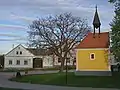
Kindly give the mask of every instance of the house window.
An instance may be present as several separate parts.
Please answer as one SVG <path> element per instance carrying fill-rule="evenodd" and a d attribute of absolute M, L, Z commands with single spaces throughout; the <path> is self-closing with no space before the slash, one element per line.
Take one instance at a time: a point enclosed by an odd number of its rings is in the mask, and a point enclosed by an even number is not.
<path fill-rule="evenodd" d="M 12 60 L 9 60 L 9 65 L 12 65 Z"/>
<path fill-rule="evenodd" d="M 95 59 L 95 54 L 93 53 L 90 54 L 90 59 L 93 60 Z"/>
<path fill-rule="evenodd" d="M 65 59 L 67 60 L 67 63 L 70 63 L 70 58 Z"/>
<path fill-rule="evenodd" d="M 17 48 L 20 49 L 20 47 Z"/>
<path fill-rule="evenodd" d="M 58 59 L 58 63 L 62 62 L 61 61 L 59 57 Z"/>
<path fill-rule="evenodd" d="M 16 51 L 16 54 L 18 54 L 18 51 Z"/>
<path fill-rule="evenodd" d="M 26 60 L 24 60 L 24 65 L 28 65 L 28 61 Z"/>
<path fill-rule="evenodd" d="M 76 58 L 74 58 L 73 62 L 76 63 Z"/>
<path fill-rule="evenodd" d="M 20 51 L 20 54 L 22 54 L 22 51 Z"/>
<path fill-rule="evenodd" d="M 17 60 L 16 63 L 16 65 L 20 65 L 20 60 Z"/>

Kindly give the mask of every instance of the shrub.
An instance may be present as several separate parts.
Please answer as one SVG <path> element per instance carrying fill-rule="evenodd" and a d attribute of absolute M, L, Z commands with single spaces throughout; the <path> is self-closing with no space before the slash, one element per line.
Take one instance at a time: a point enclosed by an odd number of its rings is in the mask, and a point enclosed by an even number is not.
<path fill-rule="evenodd" d="M 16 74 L 16 78 L 20 78 L 21 77 L 21 73 L 18 71 Z"/>

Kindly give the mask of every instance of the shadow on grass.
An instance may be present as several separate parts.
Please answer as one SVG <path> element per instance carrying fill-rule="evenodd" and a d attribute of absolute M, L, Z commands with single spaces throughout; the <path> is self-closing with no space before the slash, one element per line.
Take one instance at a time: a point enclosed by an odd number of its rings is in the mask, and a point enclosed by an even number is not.
<path fill-rule="evenodd" d="M 120 73 L 113 76 L 75 76 L 74 73 L 69 72 L 68 75 L 67 85 L 66 82 L 66 74 L 64 73 L 59 73 L 49 74 L 37 75 L 23 76 L 20 78 L 15 78 L 9 79 L 12 81 L 23 82 L 35 84 L 41 84 L 50 85 L 65 86 L 80 87 L 86 87 L 101 88 L 120 88 Z"/>
<path fill-rule="evenodd" d="M 0 90 L 23 90 L 23 89 L 19 89 L 7 88 L 0 87 Z M 25 90 L 26 89 L 24 89 L 24 90 Z"/>

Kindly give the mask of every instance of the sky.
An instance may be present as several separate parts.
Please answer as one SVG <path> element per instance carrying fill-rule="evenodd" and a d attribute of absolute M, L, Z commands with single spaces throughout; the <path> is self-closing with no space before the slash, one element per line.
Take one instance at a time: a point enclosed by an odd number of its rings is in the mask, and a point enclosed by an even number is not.
<path fill-rule="evenodd" d="M 50 15 L 55 15 L 67 12 L 70 13 L 74 14 L 73 15 L 81 17 L 87 19 L 90 26 L 92 26 L 93 17 L 95 12 L 95 8 L 96 4 L 98 7 L 98 11 L 101 22 L 101 30 L 102 32 L 111 30 L 109 25 L 112 20 L 114 16 L 114 6 L 107 1 L 109 0 L 0 0 L 0 54 L 5 54 L 10 51 L 13 47 L 13 45 L 15 46 L 19 44 L 21 44 L 26 45 L 27 41 L 28 34 L 27 31 L 29 31 L 29 26 L 32 22 L 33 20 Z"/>

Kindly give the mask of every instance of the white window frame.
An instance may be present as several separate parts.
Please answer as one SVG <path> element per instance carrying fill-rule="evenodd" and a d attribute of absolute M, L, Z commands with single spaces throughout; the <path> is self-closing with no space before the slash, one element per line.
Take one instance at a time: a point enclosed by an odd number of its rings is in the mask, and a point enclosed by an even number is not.
<path fill-rule="evenodd" d="M 28 65 L 28 60 L 24 60 L 24 65 Z M 27 64 L 25 64 L 25 61 L 27 61 Z"/>
<path fill-rule="evenodd" d="M 20 51 L 20 55 L 22 55 L 22 51 Z"/>
<path fill-rule="evenodd" d="M 18 53 L 20 52 L 16 51 L 16 55 L 20 54 Z"/>
<path fill-rule="evenodd" d="M 59 59 L 61 58 L 58 58 L 58 63 L 62 63 L 61 62 Z"/>
<path fill-rule="evenodd" d="M 16 59 L 16 65 L 18 65 L 22 64 L 21 63 L 21 62 L 19 61 L 21 60 L 17 60 Z M 20 62 L 19 64 L 17 64 L 17 61 L 18 61 Z"/>
<path fill-rule="evenodd" d="M 95 53 L 91 53 L 90 54 L 90 60 L 95 60 Z M 93 54 L 94 55 L 94 59 L 91 58 L 91 55 Z"/>
<path fill-rule="evenodd" d="M 9 60 L 8 64 L 11 65 L 13 64 L 13 62 L 12 60 Z M 12 63 L 10 64 L 9 62 L 11 61 Z"/>

